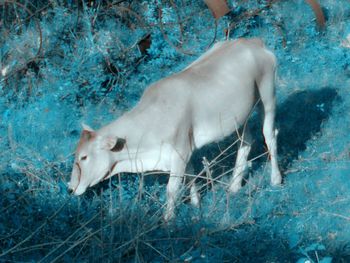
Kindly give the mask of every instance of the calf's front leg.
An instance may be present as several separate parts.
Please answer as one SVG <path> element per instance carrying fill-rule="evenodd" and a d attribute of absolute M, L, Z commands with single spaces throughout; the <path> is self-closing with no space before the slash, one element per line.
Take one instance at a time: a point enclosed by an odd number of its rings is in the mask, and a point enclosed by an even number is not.
<path fill-rule="evenodd" d="M 167 200 L 166 209 L 164 217 L 165 221 L 168 221 L 174 218 L 175 212 L 176 202 L 178 198 L 182 183 L 183 182 L 184 174 L 186 166 L 186 160 L 182 159 L 177 153 L 172 156 L 171 164 L 171 168 L 169 180 L 167 186 Z"/>

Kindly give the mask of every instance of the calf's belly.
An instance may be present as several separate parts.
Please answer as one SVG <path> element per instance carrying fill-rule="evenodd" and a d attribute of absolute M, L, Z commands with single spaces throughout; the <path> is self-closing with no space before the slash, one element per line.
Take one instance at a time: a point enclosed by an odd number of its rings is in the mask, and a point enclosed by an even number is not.
<path fill-rule="evenodd" d="M 205 109 L 197 116 L 194 116 L 193 134 L 194 142 L 197 149 L 207 144 L 216 141 L 220 141 L 225 137 L 233 133 L 243 125 L 249 117 L 255 103 L 254 94 L 245 94 L 247 95 L 240 98 L 233 98 L 229 103 L 225 103 L 226 98 L 221 101 L 217 101 L 214 105 L 210 105 Z"/>

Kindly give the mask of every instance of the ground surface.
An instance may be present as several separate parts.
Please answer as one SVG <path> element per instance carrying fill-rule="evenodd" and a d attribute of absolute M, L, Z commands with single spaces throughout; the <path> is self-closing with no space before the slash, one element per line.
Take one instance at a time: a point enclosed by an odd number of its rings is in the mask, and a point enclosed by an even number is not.
<path fill-rule="evenodd" d="M 86 122 L 96 128 L 113 120 L 135 104 L 148 84 L 183 68 L 201 54 L 215 37 L 214 19 L 203 3 L 192 4 L 187 1 L 165 1 L 161 4 L 163 27 L 159 27 L 159 7 L 148 2 L 110 5 L 106 2 L 82 4 L 32 1 L 0 1 L 0 70 L 0 262 L 162 262 L 166 261 L 209 262 L 350 262 L 350 135 L 350 92 L 350 44 L 345 41 L 350 31 L 350 7 L 348 1 L 320 1 L 327 20 L 326 29 L 317 30 L 314 14 L 305 1 L 278 1 L 270 7 L 264 8 L 265 1 L 229 1 L 233 11 L 219 21 L 215 41 L 225 39 L 225 28 L 236 23 L 229 33 L 230 38 L 256 36 L 263 38 L 269 48 L 275 52 L 279 62 L 277 85 L 278 112 L 276 120 L 279 131 L 279 157 L 285 180 L 281 187 L 270 187 L 269 182 L 269 168 L 265 155 L 254 161 L 249 173 L 249 180 L 236 196 L 228 196 L 223 183 L 228 179 L 223 174 L 233 167 L 234 149 L 225 155 L 226 159 L 212 164 L 210 171 L 223 182 L 212 184 L 202 179 L 202 204 L 200 209 L 193 208 L 186 202 L 179 203 L 176 220 L 167 226 L 161 219 L 165 195 L 166 176 L 145 175 L 143 189 L 139 189 L 141 176 L 124 174 L 98 185 L 79 198 L 68 195 L 66 183 L 69 179 L 75 146 L 80 134 L 80 122 Z M 235 140 L 230 137 L 223 142 L 205 147 L 194 154 L 188 173 L 197 174 L 203 168 L 202 159 L 203 155 L 210 161 Z M 254 114 L 251 120 L 256 140 L 251 160 L 265 152 L 261 135 L 260 114 Z M 137 49 L 137 42 L 149 33 L 152 43 L 145 55 Z M 258 10 L 254 17 L 248 10 Z"/>

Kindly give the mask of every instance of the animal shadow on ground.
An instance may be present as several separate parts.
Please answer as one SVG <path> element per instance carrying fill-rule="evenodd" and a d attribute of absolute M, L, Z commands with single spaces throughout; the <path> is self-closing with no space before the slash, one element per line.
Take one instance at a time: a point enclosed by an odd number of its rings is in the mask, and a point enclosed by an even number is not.
<path fill-rule="evenodd" d="M 276 127 L 278 130 L 278 148 L 279 164 L 282 171 L 287 169 L 291 164 L 293 160 L 297 159 L 300 153 L 306 149 L 307 141 L 320 132 L 322 123 L 328 119 L 331 113 L 334 100 L 341 101 L 335 89 L 326 87 L 315 90 L 310 90 L 296 91 L 288 97 L 279 105 L 277 101 L 276 120 Z M 254 142 L 249 157 L 250 160 L 266 152 L 266 147 L 262 132 L 262 128 L 263 112 L 261 102 L 258 106 L 258 114 L 253 114 L 252 118 L 249 120 L 249 124 Z M 234 139 L 230 136 L 221 142 L 212 144 L 205 146 L 194 153 L 191 162 L 195 172 L 203 170 L 202 159 L 203 155 L 209 160 L 211 160 L 232 143 Z M 233 167 L 236 156 L 235 155 L 228 158 L 220 164 L 220 167 L 225 170 Z M 262 162 L 266 162 L 267 158 L 266 156 L 252 162 L 252 169 L 255 170 L 260 167 Z"/>
<path fill-rule="evenodd" d="M 327 121 L 331 113 L 334 101 L 341 101 L 336 89 L 326 87 L 316 90 L 308 90 L 298 91 L 289 96 L 282 104 L 277 106 L 276 122 L 276 126 L 279 132 L 278 135 L 278 151 L 281 169 L 284 170 L 288 168 L 293 160 L 297 159 L 300 153 L 306 149 L 307 142 L 321 131 L 321 126 L 324 121 Z M 258 143 L 258 145 L 262 145 L 262 143 Z"/>

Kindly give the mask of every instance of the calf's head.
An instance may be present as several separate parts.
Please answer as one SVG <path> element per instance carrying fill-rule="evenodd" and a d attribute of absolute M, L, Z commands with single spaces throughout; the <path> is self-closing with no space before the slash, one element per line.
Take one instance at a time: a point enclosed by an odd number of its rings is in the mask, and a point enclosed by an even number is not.
<path fill-rule="evenodd" d="M 93 186 L 109 176 L 114 167 L 117 163 L 115 156 L 116 153 L 122 151 L 125 145 L 125 139 L 120 138 L 113 136 L 104 136 L 100 135 L 88 126 L 83 125 L 83 129 L 79 143 L 76 152 L 70 181 L 68 184 L 70 190 L 76 195 L 80 195 L 84 193 L 88 187 Z"/>

